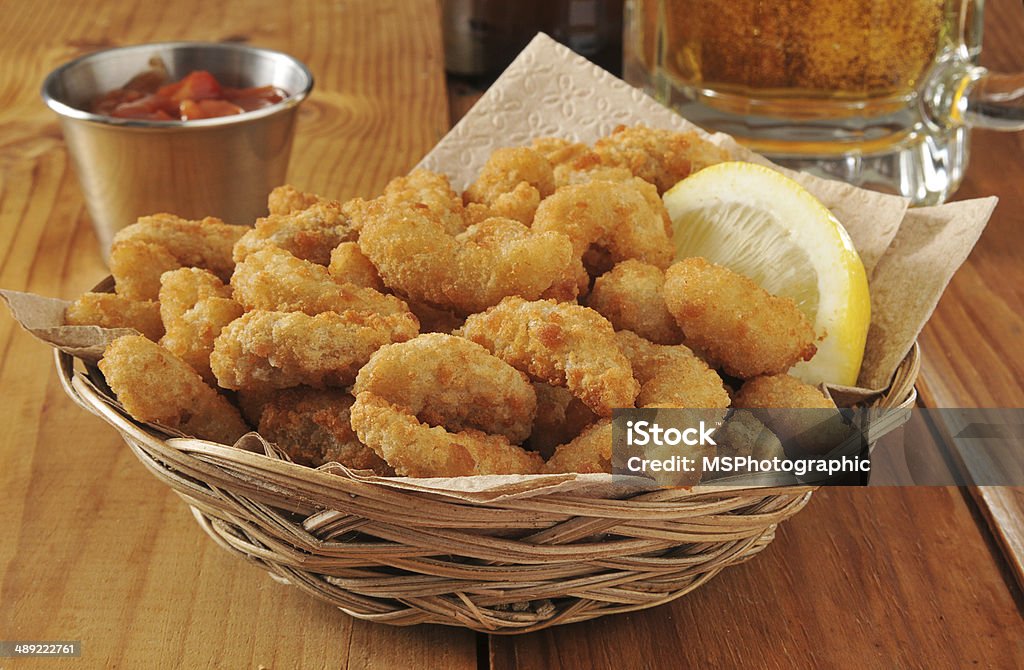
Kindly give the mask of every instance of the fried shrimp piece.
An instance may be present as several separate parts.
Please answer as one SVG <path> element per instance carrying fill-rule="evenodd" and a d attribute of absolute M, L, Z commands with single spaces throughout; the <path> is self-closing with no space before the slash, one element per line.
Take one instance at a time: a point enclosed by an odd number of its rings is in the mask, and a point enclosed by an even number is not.
<path fill-rule="evenodd" d="M 108 384 L 130 416 L 141 422 L 156 423 L 198 438 L 230 445 L 249 430 L 237 409 L 215 390 L 206 384 L 190 366 L 159 345 L 142 336 L 124 336 L 116 339 L 107 346 L 99 366 Z"/>
<path fill-rule="evenodd" d="M 191 366 L 209 385 L 216 385 L 216 380 L 210 368 L 210 358 L 216 338 L 224 327 L 242 315 L 243 307 L 230 297 L 231 291 L 218 277 L 208 271 L 196 268 L 182 268 L 162 274 L 161 279 L 159 312 L 167 333 L 160 339 L 160 344 Z"/>
<path fill-rule="evenodd" d="M 362 231 L 358 242 L 360 249 L 373 263 L 386 285 L 415 302 L 465 315 L 482 311 L 510 295 L 519 295 L 533 300 L 556 286 L 560 294 L 575 296 L 579 262 L 574 256 L 571 242 L 565 235 L 555 232 L 537 233 L 515 221 L 503 219 L 489 219 L 456 236 L 449 235 L 442 223 L 425 208 L 413 206 L 395 207 L 381 199 L 368 204 L 361 214 Z"/>
<path fill-rule="evenodd" d="M 524 374 L 493 355 L 485 347 L 460 337 L 433 333 L 421 335 L 408 341 L 384 346 L 376 352 L 359 372 L 353 390 L 354 394 L 369 392 L 407 410 L 421 421 L 433 426 L 439 425 L 456 432 L 471 429 L 504 436 L 512 443 L 520 443 L 530 434 L 537 407 L 537 398 L 532 386 Z"/>
<path fill-rule="evenodd" d="M 513 192 L 524 183 L 536 191 L 541 199 L 551 195 L 555 189 L 555 182 L 551 164 L 544 156 L 528 147 L 507 147 L 496 149 L 487 160 L 478 177 L 466 190 L 464 196 L 464 203 L 480 203 L 493 207 L 497 206 L 506 195 Z"/>
<path fill-rule="evenodd" d="M 602 419 L 586 429 L 577 437 L 571 441 L 556 448 L 553 455 L 544 465 L 544 472 L 549 474 L 564 473 L 612 473 L 612 422 L 607 419 Z"/>
<path fill-rule="evenodd" d="M 163 335 L 164 327 L 160 317 L 160 306 L 157 302 L 146 300 L 133 300 L 117 294 L 87 292 L 69 305 L 65 313 L 65 324 L 70 325 L 94 325 L 103 328 L 133 328 L 149 339 L 157 342 Z"/>
<path fill-rule="evenodd" d="M 270 215 L 287 215 L 307 209 L 318 204 L 328 205 L 338 209 L 341 203 L 310 193 L 301 191 L 292 185 L 282 185 L 272 190 L 268 196 L 268 209 Z"/>
<path fill-rule="evenodd" d="M 602 165 L 600 156 L 587 145 L 559 138 L 547 137 L 534 139 L 532 148 L 546 158 L 552 166 L 556 189 L 571 184 L 580 184 L 595 180 L 612 181 L 630 181 L 634 176 L 628 168 Z"/>
<path fill-rule="evenodd" d="M 792 299 L 773 296 L 748 278 L 699 257 L 681 260 L 667 270 L 664 291 L 666 306 L 685 333 L 688 344 L 703 351 L 720 364 L 728 374 L 745 379 L 784 372 L 800 360 L 810 360 L 816 351 L 814 331 L 808 319 L 797 307 Z"/>
<path fill-rule="evenodd" d="M 229 324 L 216 339 L 210 363 L 219 385 L 225 388 L 254 390 L 305 385 L 321 388 L 325 386 L 347 386 L 353 383 L 358 371 L 378 348 L 388 343 L 410 339 L 418 334 L 415 319 L 409 312 L 385 315 L 360 312 L 326 312 L 313 316 L 298 312 L 251 311 Z"/>
<path fill-rule="evenodd" d="M 786 457 L 780 441 L 773 433 L 750 412 L 745 410 L 735 410 L 717 431 L 714 437 L 717 444 L 717 452 L 719 456 L 747 456 L 760 460 L 769 460 L 776 457 L 782 459 Z"/>
<path fill-rule="evenodd" d="M 358 232 L 344 207 L 332 201 L 320 201 L 307 208 L 286 214 L 274 214 L 257 220 L 254 228 L 248 230 L 234 246 L 233 255 L 235 263 L 240 263 L 253 253 L 265 248 L 279 248 L 287 251 L 298 258 L 325 266 L 329 264 L 332 250 L 342 242 L 356 239 Z"/>
<path fill-rule="evenodd" d="M 287 312 L 300 311 L 312 316 L 326 311 L 343 312 L 351 310 L 384 314 L 408 313 L 408 306 L 396 297 L 349 283 L 336 281 L 325 267 L 309 261 L 302 260 L 279 248 L 268 247 L 251 254 L 238 264 L 231 279 L 234 298 L 248 310 L 263 310 Z"/>
<path fill-rule="evenodd" d="M 538 190 L 526 182 L 520 182 L 513 190 L 503 194 L 490 204 L 476 203 L 468 203 L 465 208 L 465 219 L 469 225 L 481 222 L 489 218 L 506 218 L 515 220 L 528 226 L 532 223 L 534 216 L 542 198 Z"/>
<path fill-rule="evenodd" d="M 683 342 L 683 334 L 674 318 L 667 310 L 664 299 L 664 272 L 658 267 L 635 260 L 626 260 L 618 264 L 609 272 L 597 278 L 587 301 L 588 306 L 597 311 L 610 321 L 616 330 L 629 330 L 652 342 L 669 345 Z"/>
<path fill-rule="evenodd" d="M 654 129 L 642 126 L 629 127 L 618 126 L 609 137 L 599 139 L 593 147 L 603 165 L 627 168 L 635 175 L 656 186 L 660 195 L 692 173 L 710 165 L 730 160 L 728 153 L 700 137 L 696 132 L 682 132 Z"/>
<path fill-rule="evenodd" d="M 463 336 L 482 345 L 504 361 L 530 376 L 533 380 L 566 387 L 598 415 L 608 417 L 614 407 L 632 407 L 639 389 L 628 360 L 619 350 L 612 325 L 595 311 L 578 305 L 545 300 L 531 302 L 518 297 L 510 297 L 485 312 L 469 316 L 462 330 Z"/>
<path fill-rule="evenodd" d="M 475 182 L 468 187 L 463 196 L 466 207 L 466 218 L 471 223 L 477 223 L 487 218 L 496 217 L 513 219 L 527 226 L 531 224 L 541 200 L 555 191 L 555 180 L 551 165 L 543 155 L 528 147 L 509 147 L 496 149 L 488 159 Z"/>
<path fill-rule="evenodd" d="M 746 408 L 794 408 L 817 409 L 836 409 L 834 402 L 816 387 L 807 384 L 788 374 L 779 374 L 750 379 L 744 383 L 734 398 L 734 406 Z"/>
<path fill-rule="evenodd" d="M 234 267 L 231 249 L 246 231 L 245 227 L 225 224 L 221 220 L 211 217 L 196 221 L 186 220 L 170 214 L 157 214 L 139 218 L 137 222 L 119 231 L 114 237 L 109 265 L 115 280 L 115 290 L 120 295 L 137 300 L 155 300 L 159 294 L 161 273 L 183 267 L 197 267 L 208 269 L 224 281 L 228 280 Z"/>
<path fill-rule="evenodd" d="M 757 418 L 771 429 L 792 453 L 828 453 L 850 435 L 851 429 L 844 421 L 834 402 L 819 389 L 804 383 L 788 374 L 779 374 L 770 376 L 756 377 L 745 382 L 735 396 L 733 403 L 734 407 L 750 409 Z"/>
<path fill-rule="evenodd" d="M 389 206 L 398 207 L 414 205 L 426 209 L 442 226 L 450 236 L 465 230 L 463 200 L 453 189 L 447 176 L 424 169 L 415 169 L 406 176 L 393 179 L 385 188 L 382 198 Z"/>
<path fill-rule="evenodd" d="M 360 440 L 385 460 L 399 476 L 422 477 L 447 477 L 494 474 L 536 474 L 542 469 L 543 461 L 540 455 L 510 444 L 504 436 L 488 434 L 472 429 L 452 433 L 440 426 L 432 427 L 419 421 L 408 409 L 392 404 L 368 391 L 358 395 L 351 409 L 351 424 Z"/>
<path fill-rule="evenodd" d="M 366 256 L 360 251 L 357 242 L 343 242 L 332 251 L 330 263 L 328 269 L 330 276 L 339 282 L 346 282 L 360 287 L 369 288 L 383 293 L 386 289 L 376 269 Z"/>
<path fill-rule="evenodd" d="M 617 344 L 631 364 L 634 376 L 642 386 L 636 402 L 637 407 L 667 407 L 717 409 L 729 407 L 730 398 L 719 375 L 684 345 L 665 345 L 655 344 L 626 329 L 616 333 Z"/>
<path fill-rule="evenodd" d="M 669 265 L 674 254 L 674 248 L 665 227 L 661 212 L 653 208 L 645 195 L 633 182 L 592 181 L 587 183 L 562 187 L 539 205 L 532 229 L 539 232 L 557 231 L 566 234 L 572 241 L 575 255 L 581 258 L 593 244 L 608 251 L 613 263 L 633 258 L 664 268 Z"/>
<path fill-rule="evenodd" d="M 536 451 L 546 458 L 550 458 L 556 446 L 572 441 L 583 429 L 597 420 L 597 416 L 581 401 L 565 388 L 535 381 L 533 385 L 537 398 L 537 412 L 527 445 L 529 449 Z"/>
<path fill-rule="evenodd" d="M 371 470 L 380 475 L 393 474 L 387 464 L 370 449 L 359 441 L 350 425 L 350 411 L 355 398 L 341 389 L 312 389 L 305 386 L 276 392 L 264 406 L 259 423 L 259 433 L 268 440 L 275 443 L 296 463 L 314 467 L 330 462 L 335 462 L 350 468 Z"/>

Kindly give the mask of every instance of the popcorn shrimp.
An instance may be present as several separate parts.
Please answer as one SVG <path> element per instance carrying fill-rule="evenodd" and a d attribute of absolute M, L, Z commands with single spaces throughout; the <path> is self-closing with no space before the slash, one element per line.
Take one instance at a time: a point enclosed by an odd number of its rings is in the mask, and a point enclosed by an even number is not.
<path fill-rule="evenodd" d="M 356 242 L 343 242 L 332 251 L 330 263 L 328 269 L 330 276 L 339 282 L 346 282 L 361 287 L 370 288 L 382 293 L 386 290 L 382 280 L 376 269 L 366 256 L 362 254 Z"/>
<path fill-rule="evenodd" d="M 208 269 L 224 281 L 228 280 L 234 267 L 231 250 L 233 246 L 246 232 L 246 227 L 225 224 L 221 220 L 211 217 L 196 221 L 186 220 L 170 214 L 157 214 L 139 218 L 137 222 L 119 231 L 114 237 L 110 258 L 110 270 L 115 279 L 115 290 L 120 295 L 137 300 L 155 300 L 159 294 L 161 273 L 183 267 L 196 267 Z"/>
<path fill-rule="evenodd" d="M 628 168 L 634 175 L 656 186 L 660 195 L 689 175 L 709 165 L 730 160 L 730 154 L 700 137 L 696 132 L 683 132 L 654 129 L 641 126 L 630 127 L 618 126 L 611 135 L 595 141 L 594 149 L 603 165 Z"/>
<path fill-rule="evenodd" d="M 319 201 L 307 208 L 285 214 L 274 214 L 257 220 L 254 228 L 248 230 L 234 246 L 232 254 L 235 262 L 240 263 L 253 253 L 273 246 L 288 251 L 295 257 L 325 266 L 329 264 L 332 250 L 341 242 L 354 240 L 358 235 L 355 225 L 346 212 L 345 206 L 332 201 Z"/>
<path fill-rule="evenodd" d="M 306 387 L 297 387 L 274 393 L 262 409 L 259 425 L 259 433 L 284 451 L 296 463 L 313 467 L 317 467 L 329 462 L 335 462 L 353 469 L 369 469 L 380 475 L 392 474 L 391 470 L 383 460 L 359 441 L 350 425 L 350 410 L 355 398 L 341 389 L 314 389 Z"/>
<path fill-rule="evenodd" d="M 629 330 L 654 343 L 667 345 L 678 344 L 683 341 L 683 333 L 665 305 L 664 294 L 664 272 L 656 266 L 630 259 L 615 265 L 611 271 L 597 278 L 586 303 L 608 319 L 617 330 Z"/>
<path fill-rule="evenodd" d="M 159 311 L 167 333 L 160 339 L 160 344 L 186 362 L 210 384 L 215 386 L 216 380 L 210 368 L 210 358 L 216 338 L 224 327 L 242 315 L 243 307 L 230 297 L 231 291 L 220 279 L 208 271 L 195 268 L 183 268 L 165 273 L 161 276 L 160 302 Z"/>
<path fill-rule="evenodd" d="M 164 326 L 160 317 L 160 306 L 157 302 L 148 300 L 133 300 L 117 294 L 87 292 L 69 305 L 65 313 L 65 324 L 70 325 L 94 325 L 103 328 L 133 328 L 149 339 L 157 342 L 164 334 Z"/>
<path fill-rule="evenodd" d="M 670 264 L 674 249 L 660 210 L 655 208 L 639 188 L 632 182 L 593 181 L 563 187 L 540 203 L 532 227 L 537 232 L 555 231 L 565 234 L 572 240 L 574 254 L 580 259 L 593 244 L 608 252 L 612 263 L 634 258 L 664 268 Z"/>
<path fill-rule="evenodd" d="M 238 264 L 231 279 L 234 298 L 248 310 L 299 311 L 312 315 L 327 311 L 342 312 L 350 310 L 388 314 L 408 313 L 408 306 L 396 297 L 349 283 L 336 281 L 324 266 L 302 260 L 281 249 L 269 247 L 251 254 Z"/>
<path fill-rule="evenodd" d="M 546 300 L 530 302 L 518 297 L 510 297 L 485 312 L 469 316 L 462 330 L 464 336 L 482 345 L 506 362 L 530 376 L 533 380 L 566 387 L 599 416 L 609 417 L 613 407 L 632 407 L 639 388 L 628 361 L 619 350 L 611 324 L 593 310 L 577 305 Z"/>
<path fill-rule="evenodd" d="M 800 360 L 810 360 L 816 351 L 815 334 L 810 322 L 791 299 L 773 296 L 748 278 L 698 257 L 681 260 L 667 270 L 664 291 L 666 305 L 685 334 L 687 343 L 705 352 L 729 374 L 743 379 L 784 372 Z"/>
<path fill-rule="evenodd" d="M 620 349 L 630 362 L 636 379 L 642 385 L 636 403 L 636 407 L 671 407 L 701 409 L 727 408 L 731 401 L 720 376 L 684 345 L 667 346 L 652 343 L 627 330 L 616 332 L 616 339 Z"/>
<path fill-rule="evenodd" d="M 413 301 L 465 315 L 483 311 L 511 294 L 535 299 L 555 287 L 561 296 L 568 298 L 576 295 L 579 260 L 574 257 L 571 241 L 560 232 L 537 233 L 517 222 L 504 219 L 489 219 L 456 236 L 448 234 L 443 224 L 423 206 L 393 207 L 378 199 L 364 209 L 359 247 L 377 269 L 385 284 Z"/>
<path fill-rule="evenodd" d="M 504 435 L 512 444 L 522 442 L 530 433 L 537 407 L 537 398 L 532 386 L 524 374 L 493 355 L 480 345 L 460 337 L 435 333 L 421 335 L 409 341 L 383 346 L 359 372 L 353 390 L 354 394 L 369 392 L 407 410 L 421 421 L 433 426 L 440 425 L 455 432 L 471 428 L 487 433 Z"/>
<path fill-rule="evenodd" d="M 137 421 L 159 424 L 198 438 L 230 445 L 247 432 L 248 428 L 236 408 L 210 386 L 187 364 L 159 345 L 142 336 L 124 336 L 116 339 L 108 345 L 98 365 L 111 389 L 127 412 Z"/>
<path fill-rule="evenodd" d="M 351 410 L 351 424 L 360 440 L 372 449 L 392 467 L 398 475 L 414 477 L 448 477 L 495 474 L 536 474 L 543 468 L 543 460 L 540 455 L 510 444 L 504 436 L 488 434 L 472 429 L 452 433 L 440 426 L 432 427 L 419 421 L 413 413 L 369 392 L 364 392 L 357 395 Z"/>
<path fill-rule="evenodd" d="M 417 334 L 417 323 L 409 312 L 385 315 L 356 312 L 326 312 L 313 316 L 298 312 L 253 311 L 247 313 L 224 328 L 216 340 L 210 362 L 219 385 L 225 388 L 254 390 L 305 385 L 321 388 L 327 386 L 347 386 L 353 383 L 358 371 L 378 348 L 388 343 L 410 339 Z"/>

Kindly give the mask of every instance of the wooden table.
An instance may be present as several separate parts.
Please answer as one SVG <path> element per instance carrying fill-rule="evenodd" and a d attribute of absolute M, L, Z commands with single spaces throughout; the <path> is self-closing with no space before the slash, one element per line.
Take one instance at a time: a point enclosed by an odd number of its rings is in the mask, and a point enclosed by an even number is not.
<path fill-rule="evenodd" d="M 0 659 L 0 667 L 416 668 L 809 667 L 1024 667 L 1021 578 L 1024 552 L 1024 493 L 1019 489 L 822 490 L 802 513 L 780 528 L 774 545 L 750 563 L 728 570 L 692 594 L 661 608 L 515 637 L 489 637 L 443 627 L 396 628 L 363 623 L 274 581 L 219 549 L 199 530 L 181 501 L 144 471 L 111 428 L 67 401 L 53 372 L 50 351 L 0 316 L 0 496 L 0 639 L 82 639 L 83 658 L 58 662 Z M 182 38 L 244 41 L 288 51 L 308 63 L 318 79 L 315 93 L 303 108 L 289 178 L 298 185 L 335 197 L 375 194 L 390 177 L 407 171 L 448 129 L 449 117 L 436 8 L 432 0 L 368 2 L 135 3 L 5 3 L 5 39 L 0 40 L 0 257 L 0 286 L 72 298 L 105 274 L 55 119 L 38 99 L 38 85 L 52 66 L 98 47 Z M 1022 136 L 976 132 L 972 167 L 958 197 L 998 194 L 1002 200 L 984 237 L 954 281 L 921 339 L 925 354 L 920 391 L 926 406 L 1024 406 L 1022 254 L 1024 231 Z M 992 0 L 987 13 L 986 61 L 995 68 L 1024 67 L 1024 13 L 1014 0 Z"/>

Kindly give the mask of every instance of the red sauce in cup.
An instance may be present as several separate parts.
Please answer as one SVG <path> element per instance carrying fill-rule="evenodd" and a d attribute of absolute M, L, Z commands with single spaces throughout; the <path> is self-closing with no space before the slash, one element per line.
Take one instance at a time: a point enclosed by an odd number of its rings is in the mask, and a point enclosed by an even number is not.
<path fill-rule="evenodd" d="M 94 100 L 90 112 L 120 118 L 165 121 L 176 120 L 185 121 L 234 115 L 268 106 L 280 101 L 288 94 L 273 86 L 238 88 L 224 86 L 208 71 L 198 70 L 191 72 L 180 80 L 172 83 L 166 83 L 166 74 L 158 68 L 138 74 L 122 88 L 113 90 Z"/>

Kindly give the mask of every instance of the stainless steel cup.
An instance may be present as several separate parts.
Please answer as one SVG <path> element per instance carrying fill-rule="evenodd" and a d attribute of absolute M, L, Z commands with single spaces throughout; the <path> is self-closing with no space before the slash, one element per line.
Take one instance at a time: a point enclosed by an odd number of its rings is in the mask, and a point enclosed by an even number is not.
<path fill-rule="evenodd" d="M 292 144 L 297 107 L 311 92 L 314 77 L 300 61 L 281 52 L 235 44 L 174 42 L 116 48 L 85 55 L 58 68 L 47 77 L 41 91 L 45 103 L 59 115 L 63 134 L 106 260 L 114 234 L 143 215 L 166 211 L 187 218 L 215 216 L 234 224 L 251 224 L 266 213 L 266 194 L 284 181 Z M 228 87 L 274 85 L 289 94 L 283 101 L 261 109 L 232 116 L 190 121 L 150 121 L 114 118 L 85 111 L 95 97 L 122 86 L 135 75 L 149 68 L 151 58 L 162 58 L 171 80 L 177 80 L 194 70 L 207 70 Z"/>

